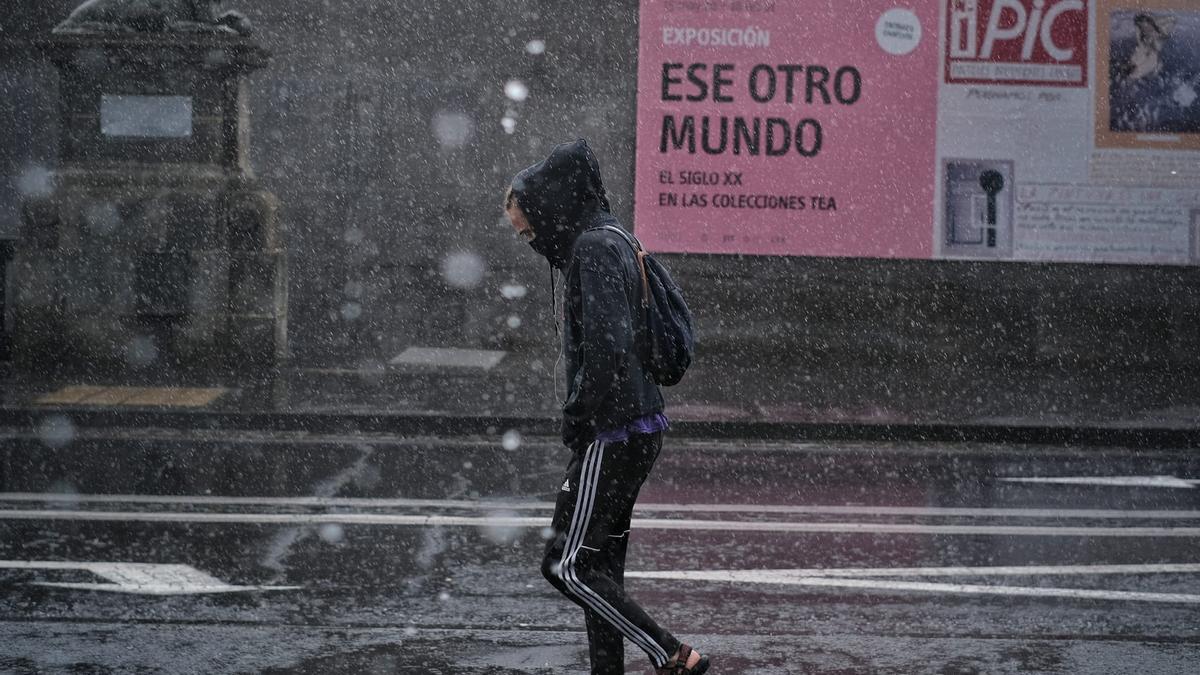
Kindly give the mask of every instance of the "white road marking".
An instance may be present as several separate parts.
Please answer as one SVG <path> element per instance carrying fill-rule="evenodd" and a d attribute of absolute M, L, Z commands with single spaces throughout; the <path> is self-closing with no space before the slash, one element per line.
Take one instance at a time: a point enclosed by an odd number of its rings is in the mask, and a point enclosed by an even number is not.
<path fill-rule="evenodd" d="M 885 591 L 905 591 L 956 594 L 1043 597 L 1078 599 L 1200 604 L 1200 595 L 1069 588 L 939 583 L 773 574 L 739 570 L 714 572 L 702 571 L 641 572 L 625 571 L 626 578 L 638 578 L 755 583 L 815 587 L 848 588 Z"/>
<path fill-rule="evenodd" d="M 1155 510 L 1000 508 L 840 505 L 675 504 L 646 503 L 635 506 L 635 512 L 795 514 L 939 517 L 955 517 L 1085 519 L 1200 519 L 1200 510 Z M 101 503 L 244 506 L 396 508 L 466 509 L 482 511 L 551 511 L 555 505 L 551 502 L 523 501 L 384 498 L 284 497 L 251 497 L 196 495 L 77 494 L 63 493 L 0 493 L 0 501 L 78 504 Z"/>
<path fill-rule="evenodd" d="M 1172 476 L 1160 475 L 1156 476 L 1073 476 L 1051 477 L 1012 477 L 999 479 L 1005 482 L 1012 482 L 1046 484 L 1090 485 L 1124 487 L 1139 487 L 1193 489 L 1200 485 L 1200 480 L 1184 479 Z"/>
<path fill-rule="evenodd" d="M 648 578 L 673 578 L 717 581 L 762 580 L 819 577 L 847 577 L 852 578 L 875 577 L 981 576 L 1061 576 L 1084 575 L 1136 575 L 1173 573 L 1200 574 L 1200 563 L 1164 563 L 1158 564 L 1031 565 L 1019 566 L 970 566 L 883 568 L 833 568 L 683 571 L 645 572 L 626 572 L 630 575 Z"/>
<path fill-rule="evenodd" d="M 43 570 L 84 570 L 106 579 L 111 583 L 49 582 L 29 582 L 34 585 L 62 588 L 155 595 L 181 595 L 238 592 L 262 590 L 289 590 L 302 588 L 298 586 L 241 586 L 228 584 L 189 565 L 115 562 L 14 561 L 0 560 L 0 569 Z"/>
<path fill-rule="evenodd" d="M 634 529 L 739 531 L 811 533 L 966 535 L 971 536 L 1067 536 L 1090 537 L 1200 537 L 1200 527 L 1104 527 L 904 524 L 881 523 L 744 521 L 673 519 L 633 519 Z M 550 523 L 547 517 L 464 516 L 368 513 L 328 513 L 310 514 L 264 513 L 156 512 L 49 509 L 45 510 L 0 510 L 0 520 L 74 520 L 97 521 L 253 524 L 311 524 L 334 523 L 353 525 L 473 526 L 478 527 L 544 527 Z"/>

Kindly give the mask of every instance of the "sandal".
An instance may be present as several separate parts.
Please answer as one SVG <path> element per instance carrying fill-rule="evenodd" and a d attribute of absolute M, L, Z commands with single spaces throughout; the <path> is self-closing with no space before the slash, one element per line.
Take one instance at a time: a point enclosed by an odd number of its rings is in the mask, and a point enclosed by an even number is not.
<path fill-rule="evenodd" d="M 660 668 L 656 669 L 657 675 L 700 675 L 706 672 L 709 668 L 709 660 L 707 656 L 701 656 L 700 660 L 690 669 L 686 665 L 693 651 L 692 646 L 681 643 L 678 652 L 677 658 Z"/>

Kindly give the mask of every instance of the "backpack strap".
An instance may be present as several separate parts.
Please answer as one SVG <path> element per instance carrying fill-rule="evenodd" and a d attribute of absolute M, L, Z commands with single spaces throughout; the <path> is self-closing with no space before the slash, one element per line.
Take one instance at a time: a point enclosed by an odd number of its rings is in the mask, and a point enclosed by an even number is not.
<path fill-rule="evenodd" d="M 645 258 L 648 254 L 642 247 L 640 243 L 634 236 L 623 229 L 610 225 L 600 225 L 589 229 L 586 231 L 599 230 L 607 230 L 612 231 L 620 235 L 634 250 L 638 263 L 643 286 L 642 303 L 643 308 L 649 308 L 649 303 L 650 291 L 646 269 Z"/>
<path fill-rule="evenodd" d="M 585 231 L 600 230 L 606 230 L 614 232 L 621 236 L 629 245 L 639 252 L 643 250 L 638 240 L 632 234 L 621 228 L 611 225 L 599 225 L 588 229 Z"/>

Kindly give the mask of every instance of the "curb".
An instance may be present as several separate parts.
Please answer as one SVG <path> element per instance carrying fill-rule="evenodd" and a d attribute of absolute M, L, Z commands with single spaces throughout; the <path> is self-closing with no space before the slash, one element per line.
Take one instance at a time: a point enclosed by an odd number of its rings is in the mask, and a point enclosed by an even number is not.
<path fill-rule="evenodd" d="M 49 415 L 66 415 L 77 427 L 93 429 L 161 428 L 191 430 L 260 431 L 326 433 L 389 433 L 402 435 L 463 436 L 495 435 L 511 429 L 527 435 L 556 436 L 559 432 L 559 419 L 547 416 L 468 415 L 442 412 L 398 413 L 189 411 L 142 409 L 111 410 L 79 407 L 47 406 L 37 408 L 0 406 L 0 427 L 33 428 Z M 1187 427 L 1084 424 L 900 423 L 856 421 L 834 422 L 801 422 L 729 420 L 698 421 L 678 420 L 672 422 L 671 433 L 679 437 L 713 439 L 748 439 L 814 441 L 941 442 L 1021 444 L 1139 448 L 1144 449 L 1190 449 L 1200 447 L 1200 428 Z"/>

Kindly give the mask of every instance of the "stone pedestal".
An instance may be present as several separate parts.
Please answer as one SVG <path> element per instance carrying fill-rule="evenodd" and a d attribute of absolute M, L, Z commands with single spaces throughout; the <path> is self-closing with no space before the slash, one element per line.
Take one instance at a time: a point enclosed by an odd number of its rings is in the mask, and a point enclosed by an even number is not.
<path fill-rule="evenodd" d="M 247 160 L 249 124 L 245 75 L 267 63 L 265 51 L 245 37 L 220 33 L 113 33 L 56 35 L 38 44 L 60 73 L 60 164 L 45 195 L 31 198 L 24 206 L 23 223 L 13 262 L 14 359 L 19 370 L 140 374 L 149 379 L 173 378 L 177 373 L 259 372 L 277 367 L 286 354 L 286 262 L 276 198 L 256 183 Z"/>

